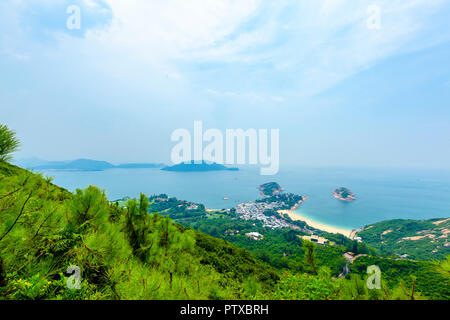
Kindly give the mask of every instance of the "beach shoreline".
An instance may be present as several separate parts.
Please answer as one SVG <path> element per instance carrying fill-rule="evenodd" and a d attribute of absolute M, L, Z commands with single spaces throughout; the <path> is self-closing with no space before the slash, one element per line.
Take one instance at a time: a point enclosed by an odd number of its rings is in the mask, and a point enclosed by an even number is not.
<path fill-rule="evenodd" d="M 303 216 L 297 212 L 293 210 L 280 210 L 279 213 L 288 215 L 293 221 L 302 221 L 306 223 L 310 226 L 316 229 L 336 234 L 341 234 L 349 238 L 350 238 L 353 232 L 352 233 L 353 230 L 336 227 L 317 222 Z"/>

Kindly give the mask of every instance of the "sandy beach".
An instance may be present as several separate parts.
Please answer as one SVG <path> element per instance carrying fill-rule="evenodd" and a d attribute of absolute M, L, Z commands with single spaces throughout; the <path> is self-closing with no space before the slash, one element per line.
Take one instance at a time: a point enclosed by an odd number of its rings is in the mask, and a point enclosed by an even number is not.
<path fill-rule="evenodd" d="M 298 213 L 292 210 L 280 210 L 279 213 L 283 214 L 287 214 L 292 220 L 297 221 L 301 221 L 305 222 L 310 226 L 316 229 L 322 230 L 330 233 L 341 234 L 347 237 L 350 237 L 352 230 L 342 229 L 344 228 L 339 228 L 331 226 L 316 222 L 310 219 L 306 218 L 302 216 Z"/>

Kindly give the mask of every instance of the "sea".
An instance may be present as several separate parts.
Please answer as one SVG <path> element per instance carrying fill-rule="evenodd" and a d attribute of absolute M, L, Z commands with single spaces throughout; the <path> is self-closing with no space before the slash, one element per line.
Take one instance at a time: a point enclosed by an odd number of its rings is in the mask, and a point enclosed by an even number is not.
<path fill-rule="evenodd" d="M 393 219 L 425 219 L 450 217 L 450 171 L 430 169 L 328 168 L 284 167 L 276 176 L 261 176 L 258 168 L 250 167 L 235 171 L 197 172 L 169 172 L 158 169 L 113 169 L 95 172 L 45 170 L 43 174 L 54 178 L 53 182 L 71 191 L 93 185 L 103 188 L 111 201 L 125 197 L 136 198 L 141 192 L 148 195 L 163 194 L 202 204 L 211 209 L 233 208 L 239 203 L 250 201 L 260 198 L 258 186 L 267 182 L 277 182 L 288 192 L 309 196 L 307 200 L 296 211 L 303 216 L 319 223 L 346 229 L 358 229 L 372 223 Z M 343 202 L 333 198 L 332 191 L 339 187 L 346 187 L 356 195 L 356 202 Z"/>

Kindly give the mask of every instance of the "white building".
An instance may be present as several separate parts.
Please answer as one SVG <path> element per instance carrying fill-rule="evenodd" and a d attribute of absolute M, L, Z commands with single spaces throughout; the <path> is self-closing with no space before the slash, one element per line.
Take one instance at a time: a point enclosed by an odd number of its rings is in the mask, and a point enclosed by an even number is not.
<path fill-rule="evenodd" d="M 257 232 L 252 232 L 250 233 L 244 234 L 248 237 L 253 239 L 254 240 L 258 241 L 263 239 L 264 237 L 263 235 Z"/>

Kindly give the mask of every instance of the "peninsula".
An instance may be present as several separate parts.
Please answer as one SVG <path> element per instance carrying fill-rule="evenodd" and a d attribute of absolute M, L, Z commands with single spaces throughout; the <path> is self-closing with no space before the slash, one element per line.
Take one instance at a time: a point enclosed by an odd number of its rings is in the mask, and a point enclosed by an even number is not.
<path fill-rule="evenodd" d="M 262 196 L 265 197 L 270 197 L 280 193 L 284 191 L 283 190 L 279 184 L 275 182 L 268 182 L 270 183 L 266 183 L 258 187 Z"/>

